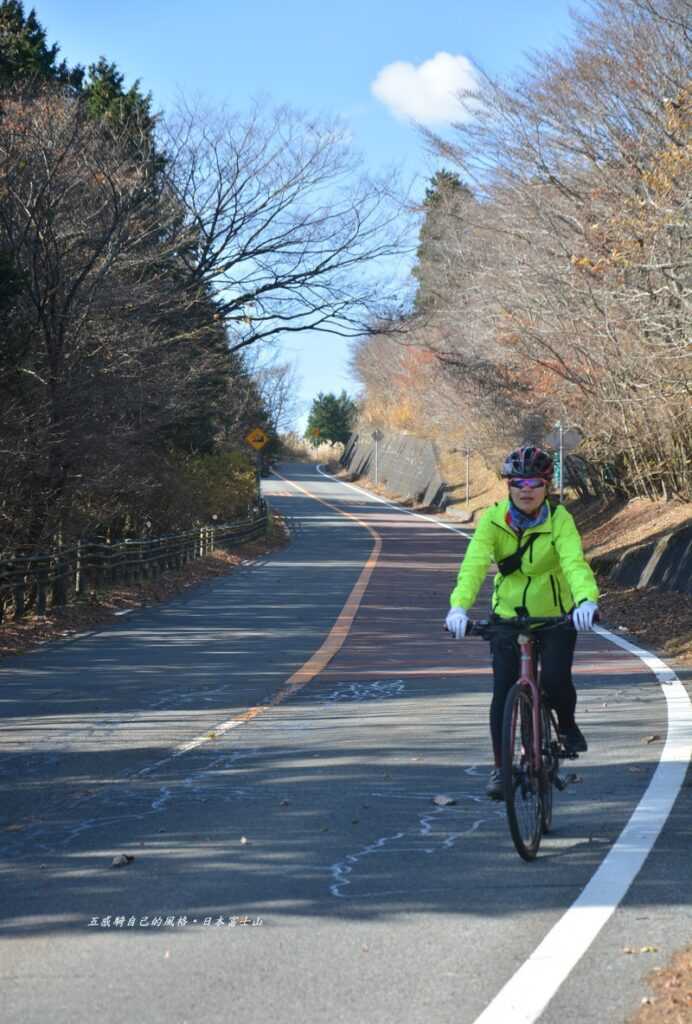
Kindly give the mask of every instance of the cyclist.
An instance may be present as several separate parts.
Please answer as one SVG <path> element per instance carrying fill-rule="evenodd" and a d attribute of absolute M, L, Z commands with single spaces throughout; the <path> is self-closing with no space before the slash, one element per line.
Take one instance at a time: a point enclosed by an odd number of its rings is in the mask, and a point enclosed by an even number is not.
<path fill-rule="evenodd" d="M 509 453 L 500 473 L 508 482 L 508 498 L 487 509 L 481 517 L 460 566 L 456 585 L 451 594 L 446 626 L 456 639 L 464 638 L 468 624 L 467 610 L 473 605 L 491 563 L 497 563 L 492 596 L 492 620 L 497 622 L 523 614 L 531 616 L 559 616 L 572 611 L 572 623 L 536 628 L 535 635 L 540 656 L 542 686 L 557 715 L 562 742 L 570 753 L 587 751 L 587 743 L 575 720 L 576 694 L 571 673 L 577 630 L 591 630 L 598 608 L 599 593 L 595 577 L 584 557 L 581 540 L 572 515 L 561 505 L 549 501 L 549 487 L 553 472 L 552 456 L 536 446 L 526 445 Z M 502 799 L 503 793 L 500 752 L 504 704 L 508 691 L 518 678 L 520 666 L 516 633 L 499 631 L 491 641 L 494 686 L 490 712 L 490 726 L 495 762 L 486 791 L 489 798 Z"/>

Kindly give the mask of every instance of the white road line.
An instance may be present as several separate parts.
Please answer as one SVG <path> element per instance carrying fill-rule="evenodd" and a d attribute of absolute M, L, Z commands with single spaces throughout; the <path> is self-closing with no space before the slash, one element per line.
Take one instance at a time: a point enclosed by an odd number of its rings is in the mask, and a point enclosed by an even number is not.
<path fill-rule="evenodd" d="M 557 922 L 530 956 L 476 1020 L 475 1024 L 535 1024 L 548 1004 L 620 904 L 648 857 L 671 811 L 685 778 L 692 755 L 692 703 L 677 674 L 656 656 L 599 626 L 595 626 L 594 631 L 616 645 L 641 659 L 656 677 L 661 686 L 667 705 L 667 738 L 653 778 L 616 842 L 581 894 Z M 453 528 L 416 513 L 409 513 L 449 529 Z M 364 493 L 369 493 L 342 481 L 335 481 Z M 368 495 L 375 500 L 384 501 L 376 496 Z"/>
<path fill-rule="evenodd" d="M 595 631 L 618 646 L 641 659 L 659 680 L 667 703 L 668 721 L 667 739 L 652 780 L 618 839 L 588 884 L 531 955 L 476 1020 L 475 1024 L 534 1024 L 557 991 L 617 908 L 642 867 L 669 815 L 684 780 L 692 752 L 692 703 L 677 675 L 656 656 L 597 625 Z"/>
<path fill-rule="evenodd" d="M 433 517 L 415 512 L 386 500 L 359 487 L 341 480 L 323 471 L 321 465 L 316 466 L 317 472 L 324 477 L 360 493 L 375 501 L 382 503 L 400 512 L 404 512 L 432 524 L 464 536 L 466 539 L 470 539 L 470 534 L 458 528 L 439 521 Z"/>

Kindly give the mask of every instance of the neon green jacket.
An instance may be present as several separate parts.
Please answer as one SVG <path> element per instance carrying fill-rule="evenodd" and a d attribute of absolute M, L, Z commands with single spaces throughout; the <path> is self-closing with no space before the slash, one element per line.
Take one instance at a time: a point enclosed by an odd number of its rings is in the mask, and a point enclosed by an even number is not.
<path fill-rule="evenodd" d="M 581 539 L 572 516 L 563 506 L 549 507 L 548 519 L 541 525 L 523 532 L 521 540 L 505 521 L 510 499 L 505 499 L 484 511 L 470 542 L 459 570 L 456 585 L 450 596 L 450 606 L 471 609 L 491 564 L 515 553 L 534 533 L 539 535 L 522 558 L 521 568 L 506 576 L 496 572 L 493 586 L 492 611 L 502 618 L 514 617 L 521 606 L 534 616 L 556 616 L 568 612 L 583 600 L 598 601 L 599 593 L 595 577 L 583 554 Z"/>

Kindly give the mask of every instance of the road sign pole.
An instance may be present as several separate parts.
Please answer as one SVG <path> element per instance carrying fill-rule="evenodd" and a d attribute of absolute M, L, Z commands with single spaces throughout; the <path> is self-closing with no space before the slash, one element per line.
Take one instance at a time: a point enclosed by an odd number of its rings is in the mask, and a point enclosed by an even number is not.
<path fill-rule="evenodd" d="M 564 504 L 564 427 L 561 419 L 559 422 L 559 439 L 560 443 L 559 448 L 560 470 L 560 503 Z"/>
<path fill-rule="evenodd" d="M 371 437 L 374 442 L 375 475 L 375 484 L 379 484 L 379 442 L 384 438 L 382 433 L 378 428 L 371 433 Z"/>

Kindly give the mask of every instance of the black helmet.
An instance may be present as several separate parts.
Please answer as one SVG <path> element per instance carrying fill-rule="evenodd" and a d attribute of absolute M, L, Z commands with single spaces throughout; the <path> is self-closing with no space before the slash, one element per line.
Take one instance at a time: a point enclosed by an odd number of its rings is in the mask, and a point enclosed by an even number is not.
<path fill-rule="evenodd" d="M 511 452 L 504 461 L 501 471 L 501 476 L 508 479 L 537 477 L 547 481 L 551 480 L 553 473 L 553 458 L 541 448 L 527 444 Z"/>

